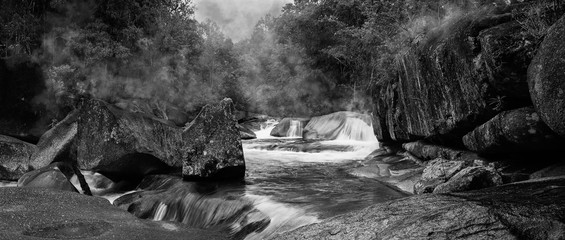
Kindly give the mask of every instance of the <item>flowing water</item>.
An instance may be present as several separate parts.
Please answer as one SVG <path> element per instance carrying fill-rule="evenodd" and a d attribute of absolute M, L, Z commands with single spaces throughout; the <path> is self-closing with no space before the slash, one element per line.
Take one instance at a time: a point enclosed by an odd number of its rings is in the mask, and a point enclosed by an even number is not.
<path fill-rule="evenodd" d="M 267 121 L 257 133 L 258 139 L 243 141 L 243 146 L 247 171 L 244 183 L 220 184 L 205 192 L 192 190 L 200 188 L 197 183 L 192 183 L 173 178 L 164 180 L 156 178 L 148 180 L 151 187 L 122 193 L 109 193 L 108 189 L 118 186 L 98 173 L 83 172 L 94 194 L 104 197 L 119 206 L 120 202 L 135 201 L 146 197 L 145 204 L 149 204 L 149 212 L 132 214 L 157 221 L 161 220 L 182 222 L 194 227 L 208 228 L 228 223 L 231 233 L 239 231 L 244 232 L 245 239 L 267 239 L 271 236 L 309 224 L 315 223 L 333 216 L 366 207 L 372 204 L 406 196 L 406 194 L 373 179 L 351 176 L 347 170 L 358 166 L 366 156 L 378 147 L 378 143 L 374 137 L 365 137 L 372 134 L 372 128 L 362 121 L 353 120 L 344 123 L 335 141 L 305 141 L 297 137 L 276 138 L 269 135 L 277 121 Z M 243 231 L 245 225 L 267 215 L 269 224 L 251 232 Z M 301 136 L 302 125 L 292 123 L 289 136 Z M 78 181 L 74 178 L 72 182 L 78 187 Z M 143 209 L 127 207 L 124 209 Z"/>

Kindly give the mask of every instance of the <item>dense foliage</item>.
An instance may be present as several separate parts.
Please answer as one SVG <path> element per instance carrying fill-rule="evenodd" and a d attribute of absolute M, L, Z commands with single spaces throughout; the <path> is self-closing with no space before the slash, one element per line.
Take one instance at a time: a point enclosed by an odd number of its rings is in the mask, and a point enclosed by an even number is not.
<path fill-rule="evenodd" d="M 225 36 L 216 24 L 209 21 L 199 23 L 194 18 L 194 7 L 190 1 L 182 0 L 151 1 L 145 0 L 120 1 L 104 0 L 72 1 L 68 0 L 0 0 L 0 57 L 9 58 L 23 55 L 42 66 L 46 89 L 35 101 L 47 105 L 70 105 L 77 95 L 87 94 L 115 103 L 127 101 L 142 101 L 162 111 L 169 105 L 179 107 L 188 112 L 196 111 L 203 105 L 227 97 L 234 99 L 238 109 L 279 116 L 323 114 L 339 110 L 369 110 L 366 94 L 376 85 L 395 79 L 394 64 L 396 57 L 429 30 L 470 9 L 500 2 L 494 0 L 298 0 L 284 7 L 280 16 L 266 16 L 258 22 L 250 39 L 235 43 Z"/>

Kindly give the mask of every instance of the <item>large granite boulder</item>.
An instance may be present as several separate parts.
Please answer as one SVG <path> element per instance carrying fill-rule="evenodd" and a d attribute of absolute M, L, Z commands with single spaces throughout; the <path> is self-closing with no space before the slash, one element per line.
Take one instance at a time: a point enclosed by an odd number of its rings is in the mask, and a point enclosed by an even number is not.
<path fill-rule="evenodd" d="M 307 140 L 311 139 L 332 140 L 348 140 L 371 141 L 377 141 L 372 126 L 372 120 L 371 116 L 365 114 L 343 111 L 311 118 L 307 125 L 304 128 L 303 138 Z"/>
<path fill-rule="evenodd" d="M 90 197 L 71 192 L 55 191 L 49 189 L 27 188 L 0 188 L 0 239 L 80 239 L 97 240 L 148 239 L 184 239 L 205 240 L 228 239 L 227 235 L 211 230 L 202 230 L 171 222 L 159 222 L 139 219 L 125 211 L 113 206 L 105 199 L 97 197 Z"/>
<path fill-rule="evenodd" d="M 270 135 L 276 137 L 299 137 L 301 136 L 305 126 L 307 125 L 310 120 L 311 119 L 305 118 L 283 118 L 271 131 Z M 299 133 L 295 135 L 292 134 L 295 133 Z"/>
<path fill-rule="evenodd" d="M 0 180 L 15 180 L 19 179 L 22 175 L 32 169 L 31 166 L 31 158 L 33 154 L 37 151 L 37 147 L 34 145 L 11 137 L 0 135 Z"/>
<path fill-rule="evenodd" d="M 482 190 L 462 193 L 453 193 L 448 195 L 434 194 L 419 195 L 377 204 L 361 210 L 355 211 L 325 220 L 321 223 L 305 226 L 290 232 L 279 234 L 274 239 L 390 239 L 537 239 L 560 239 L 565 238 L 565 190 L 565 178 L 511 184 Z"/>
<path fill-rule="evenodd" d="M 490 154 L 518 154 L 526 152 L 537 151 L 552 149 L 559 149 L 560 145 L 564 144 L 563 140 L 547 127 L 547 125 L 541 120 L 539 115 L 530 107 L 517 109 L 503 112 L 499 114 L 463 137 L 463 142 L 468 149 L 487 155 Z"/>
<path fill-rule="evenodd" d="M 77 123 L 78 111 L 73 111 L 68 116 L 42 135 L 37 144 L 38 151 L 33 154 L 31 161 L 31 166 L 35 169 L 39 169 L 48 165 L 55 161 L 65 161 L 69 162 L 73 161 L 70 156 L 73 144 L 77 133 L 78 125 Z"/>
<path fill-rule="evenodd" d="M 87 99 L 82 102 L 77 122 L 78 126 L 75 143 L 76 149 L 76 158 L 80 169 L 97 171 L 114 180 L 124 178 L 141 179 L 145 174 L 167 171 L 171 168 L 181 168 L 183 160 L 186 156 L 186 142 L 182 135 L 182 129 L 146 115 L 119 110 L 113 106 L 101 101 L 92 99 Z"/>
<path fill-rule="evenodd" d="M 398 58 L 394 71 L 397 75 L 388 81 L 376 87 L 375 92 L 374 124 L 379 140 L 411 141 L 425 139 L 441 144 L 460 147 L 462 136 L 502 111 L 530 105 L 524 77 L 525 68 L 530 64 L 532 55 L 537 47 L 536 41 L 531 41 L 528 31 L 517 22 L 515 16 L 520 15 L 532 7 L 527 4 L 535 4 L 535 0 L 531 2 L 508 7 L 483 7 L 460 16 L 414 40 L 412 46 Z M 554 56 L 560 56 L 559 52 L 550 50 Z M 555 37 L 556 45 L 563 37 Z M 546 20 L 551 24 L 551 19 Z M 559 108 L 554 108 L 557 113 Z"/>
<path fill-rule="evenodd" d="M 191 179 L 195 180 L 208 178 L 209 179 L 243 179 L 245 172 L 245 164 L 240 134 L 233 114 L 234 108 L 232 100 L 227 97 L 218 104 L 212 105 L 206 105 L 199 114 L 186 128 L 182 135 L 183 140 L 188 146 L 185 150 L 187 155 L 182 163 L 182 173 L 185 179 Z"/>
<path fill-rule="evenodd" d="M 528 70 L 528 81 L 530 93 L 535 109 L 539 113 L 541 118 L 550 128 L 561 136 L 565 136 L 565 58 L 562 57 L 565 55 L 565 42 L 562 40 L 565 39 L 565 15 L 551 27 L 548 34 L 545 38 L 538 51 Z"/>
<path fill-rule="evenodd" d="M 419 194 L 428 193 L 432 193 L 437 186 L 444 183 L 460 171 L 471 164 L 469 161 L 456 161 L 440 158 L 427 162 L 420 179 L 414 186 L 414 193 Z"/>
<path fill-rule="evenodd" d="M 252 232 L 259 232 L 269 225 L 270 221 L 269 217 L 262 213 L 254 207 L 252 202 L 244 197 L 228 194 L 219 189 L 212 183 L 186 182 L 183 178 L 163 175 L 153 175 L 145 178 L 140 184 L 136 192 L 125 195 L 115 200 L 113 204 L 118 207 L 127 211 L 140 218 L 176 222 L 180 222 L 188 226 L 206 229 L 213 229 L 239 239 Z"/>

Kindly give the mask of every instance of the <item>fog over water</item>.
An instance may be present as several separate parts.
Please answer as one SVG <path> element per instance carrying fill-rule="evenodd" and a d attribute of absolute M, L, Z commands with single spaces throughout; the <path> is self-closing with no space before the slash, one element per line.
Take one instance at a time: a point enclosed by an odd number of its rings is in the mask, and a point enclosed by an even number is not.
<path fill-rule="evenodd" d="M 195 0 L 194 3 L 196 7 L 195 17 L 198 21 L 203 22 L 209 19 L 217 23 L 226 35 L 236 42 L 246 38 L 252 33 L 253 28 L 259 19 L 267 14 L 278 15 L 285 4 L 293 2 L 293 0 Z"/>

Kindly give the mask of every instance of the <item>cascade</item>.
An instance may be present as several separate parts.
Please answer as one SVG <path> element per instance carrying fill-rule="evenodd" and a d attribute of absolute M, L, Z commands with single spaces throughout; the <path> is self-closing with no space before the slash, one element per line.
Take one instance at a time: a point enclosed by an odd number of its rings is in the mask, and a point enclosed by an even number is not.
<path fill-rule="evenodd" d="M 288 136 L 286 137 L 302 137 L 303 128 L 302 125 L 301 121 L 295 120 L 291 120 L 289 129 L 288 130 L 286 135 Z"/>

